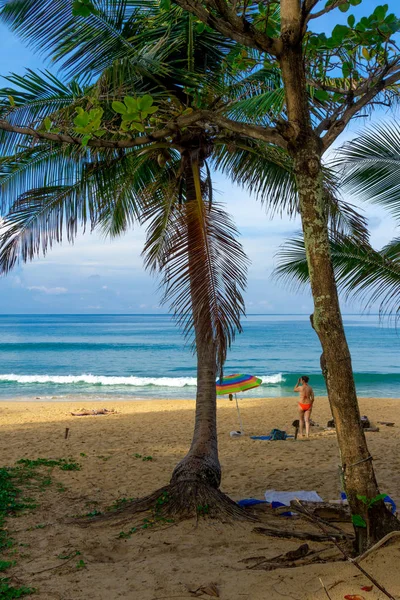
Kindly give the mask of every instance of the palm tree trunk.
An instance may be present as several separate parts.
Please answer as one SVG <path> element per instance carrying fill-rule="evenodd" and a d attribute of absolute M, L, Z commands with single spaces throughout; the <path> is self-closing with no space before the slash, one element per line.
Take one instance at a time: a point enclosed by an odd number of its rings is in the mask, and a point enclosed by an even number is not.
<path fill-rule="evenodd" d="M 194 481 L 198 483 L 203 483 L 214 488 L 218 488 L 221 480 L 221 469 L 218 457 L 217 430 L 216 392 L 216 353 L 210 308 L 198 295 L 196 281 L 208 276 L 206 272 L 207 266 L 206 261 L 199 261 L 197 254 L 203 250 L 196 246 L 197 233 L 202 224 L 196 223 L 199 214 L 197 210 L 192 210 L 191 203 L 197 203 L 194 175 L 199 167 L 197 162 L 192 162 L 187 156 L 185 169 L 186 191 L 186 219 L 188 230 L 188 256 L 191 290 L 191 299 L 194 324 L 197 360 L 197 389 L 194 433 L 190 449 L 185 458 L 178 464 L 173 473 L 171 483 Z"/>
<path fill-rule="evenodd" d="M 285 0 L 281 5 L 283 47 L 280 58 L 280 62 L 285 90 L 288 121 L 286 136 L 288 140 L 288 150 L 294 161 L 302 224 L 314 305 L 314 313 L 311 318 L 313 326 L 319 337 L 323 351 L 324 372 L 332 414 L 335 420 L 342 465 L 342 479 L 353 516 L 359 515 L 367 527 L 355 526 L 358 550 L 361 551 L 391 530 L 400 528 L 400 524 L 389 512 L 382 501 L 377 501 L 369 511 L 367 505 L 359 499 L 360 495 L 370 500 L 378 496 L 379 492 L 372 461 L 361 424 L 350 354 L 344 330 L 330 253 L 328 226 L 323 198 L 321 159 L 322 149 L 320 140 L 313 131 L 308 104 L 301 38 L 296 20 L 299 3 L 295 0 Z"/>

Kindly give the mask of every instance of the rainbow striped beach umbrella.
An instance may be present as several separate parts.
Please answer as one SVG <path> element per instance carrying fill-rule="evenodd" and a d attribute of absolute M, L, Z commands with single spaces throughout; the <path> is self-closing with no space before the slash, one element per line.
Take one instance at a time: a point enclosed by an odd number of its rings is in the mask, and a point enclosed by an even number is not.
<path fill-rule="evenodd" d="M 241 434 L 245 433 L 244 432 L 238 402 L 236 394 L 259 386 L 263 383 L 261 379 L 248 374 L 235 374 L 224 377 L 222 380 L 217 380 L 216 388 L 217 390 L 217 395 L 225 395 L 230 394 L 235 395 L 236 405 L 238 413 Z"/>

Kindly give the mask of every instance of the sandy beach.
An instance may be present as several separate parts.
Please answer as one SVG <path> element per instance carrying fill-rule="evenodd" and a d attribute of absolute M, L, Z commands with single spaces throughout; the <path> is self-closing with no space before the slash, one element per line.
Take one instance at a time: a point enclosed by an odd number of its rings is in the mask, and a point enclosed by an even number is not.
<path fill-rule="evenodd" d="M 0 441 L 1 466 L 10 466 L 22 458 L 72 458 L 81 464 L 81 471 L 52 470 L 52 486 L 34 494 L 39 507 L 7 522 L 10 535 L 17 541 L 16 564 L 6 575 L 37 589 L 35 598 L 54 600 L 114 599 L 121 598 L 147 600 L 195 597 L 190 591 L 215 582 L 221 598 L 228 600 L 322 599 L 327 597 L 318 578 L 323 580 L 333 600 L 352 594 L 373 599 L 385 597 L 375 588 L 368 593 L 360 590 L 370 582 L 350 564 L 344 562 L 314 565 L 270 572 L 246 568 L 245 558 L 257 556 L 271 557 L 298 548 L 299 540 L 285 540 L 262 536 L 253 532 L 254 523 L 222 524 L 210 520 L 188 521 L 151 529 L 141 528 L 128 538 L 118 538 L 118 532 L 130 530 L 131 523 L 106 522 L 83 527 L 69 521 L 71 517 L 97 510 L 102 511 L 118 499 L 143 496 L 166 484 L 175 465 L 188 449 L 193 428 L 194 402 L 185 400 L 123 401 L 102 400 L 95 403 L 77 399 L 69 402 L 5 401 L 0 403 L 1 432 Z M 322 431 L 330 416 L 327 399 L 317 398 L 313 418 L 321 427 L 313 427 L 310 441 L 267 442 L 250 439 L 249 435 L 267 434 L 274 426 L 292 433 L 291 423 L 296 417 L 296 398 L 254 399 L 244 398 L 240 404 L 246 437 L 231 439 L 228 433 L 238 427 L 235 406 L 225 399 L 218 400 L 219 431 L 218 438 L 223 477 L 221 488 L 235 500 L 248 497 L 263 498 L 265 490 L 316 490 L 324 500 L 339 499 L 338 451 L 335 432 Z M 367 434 L 381 490 L 391 496 L 400 506 L 400 438 L 399 399 L 360 399 L 361 411 L 375 424 L 379 421 L 395 421 L 395 427 L 380 426 L 380 432 Z M 400 597 L 400 571 L 394 568 L 400 558 L 400 539 L 365 560 L 362 566 L 378 577 L 391 593 Z M 84 408 L 112 408 L 118 412 L 107 416 L 72 417 L 70 412 Z M 63 562 L 57 557 L 77 552 L 85 565 L 78 570 L 73 560 Z M 66 427 L 70 435 L 65 439 Z"/>

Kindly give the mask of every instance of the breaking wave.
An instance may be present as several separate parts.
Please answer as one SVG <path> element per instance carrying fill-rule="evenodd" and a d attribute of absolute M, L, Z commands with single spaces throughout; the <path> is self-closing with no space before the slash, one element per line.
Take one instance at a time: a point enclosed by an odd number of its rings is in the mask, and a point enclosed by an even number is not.
<path fill-rule="evenodd" d="M 21 384 L 38 384 L 79 385 L 81 384 L 99 386 L 121 386 L 144 387 L 148 386 L 181 388 L 186 387 L 195 387 L 198 380 L 194 377 L 144 377 L 130 376 L 126 377 L 93 375 L 89 374 L 75 375 L 32 375 L 0 374 L 0 383 L 8 383 L 15 382 Z M 285 380 L 282 374 L 268 375 L 260 376 L 263 385 L 275 385 L 284 382 Z"/>

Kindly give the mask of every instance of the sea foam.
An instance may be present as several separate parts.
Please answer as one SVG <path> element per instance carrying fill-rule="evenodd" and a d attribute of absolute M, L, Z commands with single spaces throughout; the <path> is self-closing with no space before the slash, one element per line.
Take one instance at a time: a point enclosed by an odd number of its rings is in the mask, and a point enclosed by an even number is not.
<path fill-rule="evenodd" d="M 195 387 L 198 380 L 194 377 L 141 377 L 131 376 L 127 377 L 109 376 L 100 376 L 88 374 L 60 376 L 56 375 L 32 375 L 0 374 L 0 383 L 15 382 L 22 384 L 44 384 L 48 383 L 61 385 L 82 384 L 100 386 L 121 386 L 143 387 L 147 386 L 184 388 L 185 387 Z M 279 384 L 285 381 L 284 377 L 280 374 L 268 375 L 260 376 L 263 385 L 273 385 Z"/>

